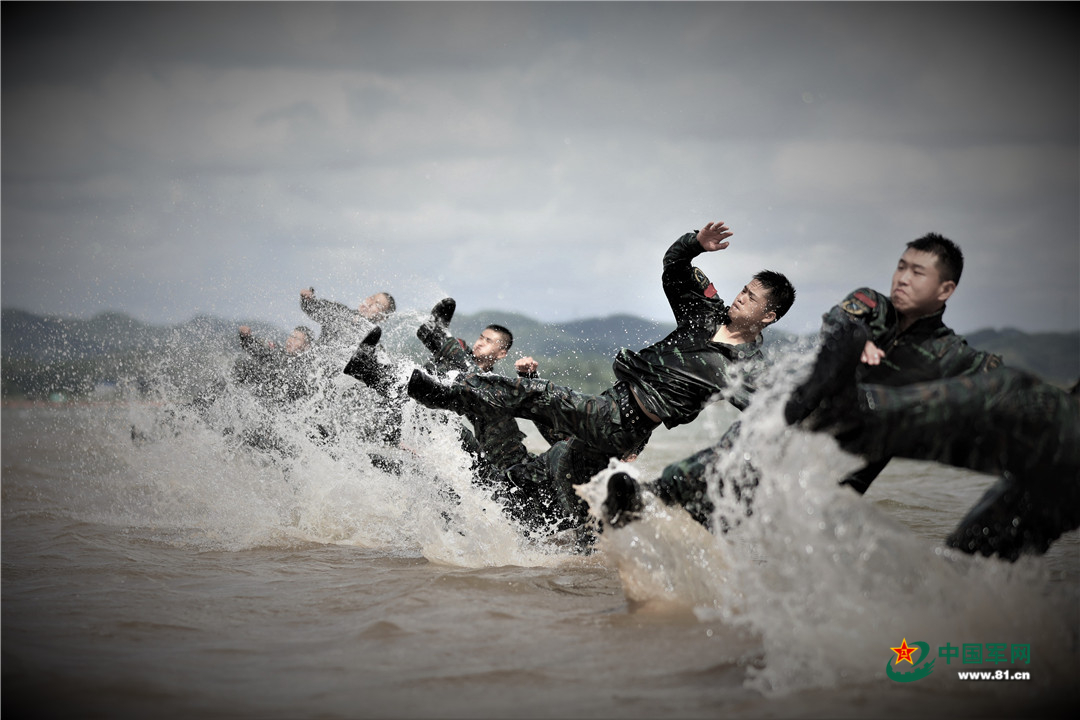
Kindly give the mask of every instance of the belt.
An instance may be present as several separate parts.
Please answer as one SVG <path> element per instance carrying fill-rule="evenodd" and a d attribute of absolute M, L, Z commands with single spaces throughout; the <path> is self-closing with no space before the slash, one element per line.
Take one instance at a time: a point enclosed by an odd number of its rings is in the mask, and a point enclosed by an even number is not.
<path fill-rule="evenodd" d="M 623 428 L 628 431 L 638 433 L 649 433 L 659 425 L 645 415 L 635 398 L 627 381 L 620 381 L 613 386 L 614 395 L 619 407 Z"/>

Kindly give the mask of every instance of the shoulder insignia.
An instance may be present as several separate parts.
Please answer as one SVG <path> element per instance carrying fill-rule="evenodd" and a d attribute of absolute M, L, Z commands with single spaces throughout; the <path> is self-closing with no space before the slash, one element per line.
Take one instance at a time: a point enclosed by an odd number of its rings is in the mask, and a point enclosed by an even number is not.
<path fill-rule="evenodd" d="M 842 309 L 849 314 L 853 316 L 859 317 L 870 314 L 877 304 L 873 299 L 861 292 L 857 292 L 845 299 L 841 304 Z"/>
<path fill-rule="evenodd" d="M 463 350 L 467 350 L 467 347 L 465 341 L 460 338 L 455 338 L 460 346 Z"/>
<path fill-rule="evenodd" d="M 871 309 L 875 308 L 877 304 L 875 300 L 864 293 L 860 291 L 855 293 L 854 292 L 854 297 L 867 305 Z"/>
<path fill-rule="evenodd" d="M 706 275 L 698 267 L 692 267 L 692 275 L 694 282 L 707 298 L 711 298 L 716 296 L 717 292 L 714 286 Z"/>

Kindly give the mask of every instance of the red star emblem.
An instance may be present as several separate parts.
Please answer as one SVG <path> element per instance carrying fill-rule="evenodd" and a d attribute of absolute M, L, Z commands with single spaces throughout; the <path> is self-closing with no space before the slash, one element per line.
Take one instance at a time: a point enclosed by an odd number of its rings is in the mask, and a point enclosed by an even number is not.
<path fill-rule="evenodd" d="M 912 655 L 918 647 L 909 647 L 904 638 L 900 647 L 889 648 L 896 653 L 896 660 L 894 661 L 894 665 L 906 660 L 910 664 L 915 665 L 912 659 Z"/>

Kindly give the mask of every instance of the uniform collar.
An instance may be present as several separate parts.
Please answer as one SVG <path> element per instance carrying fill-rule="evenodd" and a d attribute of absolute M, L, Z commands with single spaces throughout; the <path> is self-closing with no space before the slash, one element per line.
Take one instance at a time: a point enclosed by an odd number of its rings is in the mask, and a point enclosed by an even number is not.
<path fill-rule="evenodd" d="M 712 344 L 718 345 L 724 348 L 726 354 L 736 359 L 746 359 L 752 357 L 761 353 L 761 348 L 763 344 L 763 336 L 760 332 L 757 337 L 751 341 L 734 345 L 718 341 L 711 341 Z"/>
<path fill-rule="evenodd" d="M 913 322 L 907 329 L 903 331 L 904 334 L 919 333 L 932 333 L 942 328 L 946 327 L 943 321 L 943 315 L 946 309 L 944 305 L 940 310 L 932 314 L 921 317 Z"/>

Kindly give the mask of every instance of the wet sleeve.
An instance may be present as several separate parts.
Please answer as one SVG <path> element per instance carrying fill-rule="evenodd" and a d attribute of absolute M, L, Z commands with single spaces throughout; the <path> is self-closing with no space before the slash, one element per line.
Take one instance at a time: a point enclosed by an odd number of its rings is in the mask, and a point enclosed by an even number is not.
<path fill-rule="evenodd" d="M 880 345 L 893 330 L 890 326 L 887 299 L 881 294 L 869 288 L 861 288 L 852 292 L 823 316 L 822 332 L 823 340 L 831 335 L 846 335 L 851 333 L 850 327 L 854 324 L 862 325 L 868 332 L 871 340 Z"/>
<path fill-rule="evenodd" d="M 789 426 L 806 419 L 825 399 L 840 395 L 845 389 L 854 385 L 862 351 L 867 340 L 871 339 L 871 322 L 876 308 L 864 301 L 858 291 L 848 298 L 855 296 L 856 304 L 850 304 L 846 301 L 832 308 L 824 317 L 818 349 L 810 375 L 793 390 L 785 406 L 785 419 Z"/>
<path fill-rule="evenodd" d="M 240 335 L 240 342 L 241 346 L 249 355 L 260 360 L 268 360 L 272 354 L 272 351 L 266 342 L 253 335 Z"/>
<path fill-rule="evenodd" d="M 664 289 L 678 326 L 686 326 L 715 319 L 717 312 L 723 308 L 723 303 L 717 295 L 717 291 L 707 276 L 702 271 L 691 264 L 692 260 L 703 252 L 697 237 L 697 232 L 685 234 L 673 243 L 664 255 L 662 281 Z"/>
<path fill-rule="evenodd" d="M 972 348 L 962 337 L 954 336 L 954 340 L 940 358 L 941 377 L 952 377 L 985 372 L 999 368 L 1003 364 L 1001 356 Z"/>
<path fill-rule="evenodd" d="M 533 422 L 539 433 L 549 445 L 554 445 L 559 442 L 574 437 L 567 433 L 557 431 L 543 421 L 539 420 L 534 420 Z"/>
<path fill-rule="evenodd" d="M 307 298 L 301 297 L 301 309 L 310 318 L 321 325 L 349 316 L 352 312 L 348 307 L 341 303 L 314 297 Z"/>
<path fill-rule="evenodd" d="M 478 369 L 463 340 L 451 337 L 447 337 L 438 352 L 432 356 L 432 366 L 440 373 L 445 373 L 455 370 L 465 372 L 476 372 Z"/>

